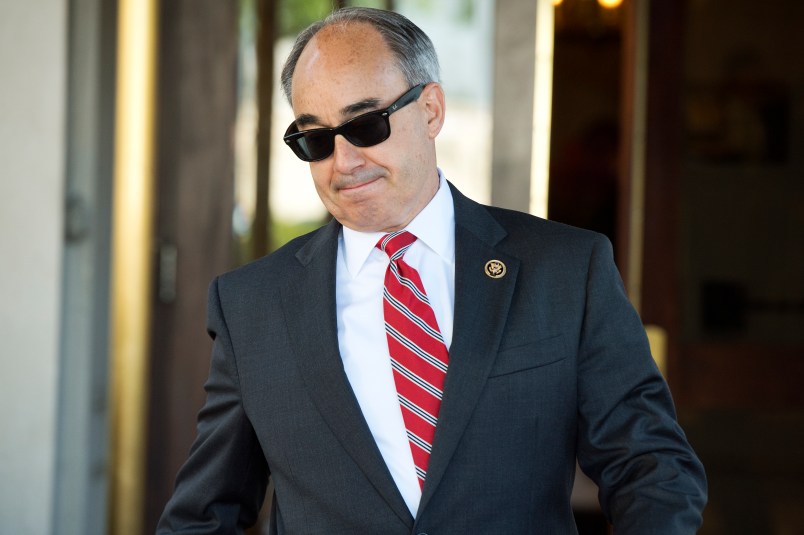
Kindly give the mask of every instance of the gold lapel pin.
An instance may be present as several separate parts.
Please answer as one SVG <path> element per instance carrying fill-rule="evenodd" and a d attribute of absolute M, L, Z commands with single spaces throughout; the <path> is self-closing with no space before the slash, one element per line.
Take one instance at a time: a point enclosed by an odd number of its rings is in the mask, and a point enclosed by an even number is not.
<path fill-rule="evenodd" d="M 485 265 L 484 271 L 486 275 L 492 278 L 497 279 L 501 278 L 505 275 L 507 270 L 505 264 L 499 260 L 494 259 L 488 261 Z"/>

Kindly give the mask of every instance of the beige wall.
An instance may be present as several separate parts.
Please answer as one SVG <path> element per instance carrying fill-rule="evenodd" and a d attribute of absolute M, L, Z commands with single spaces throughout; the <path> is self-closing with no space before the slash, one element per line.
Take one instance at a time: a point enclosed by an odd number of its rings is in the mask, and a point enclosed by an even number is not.
<path fill-rule="evenodd" d="M 50 531 L 53 501 L 60 307 L 61 285 L 63 198 L 65 143 L 66 2 L 54 0 L 34 0 L 22 2 L 4 1 L 0 5 L 0 168 L 0 341 L 0 518 L 3 533 L 47 535 Z"/>

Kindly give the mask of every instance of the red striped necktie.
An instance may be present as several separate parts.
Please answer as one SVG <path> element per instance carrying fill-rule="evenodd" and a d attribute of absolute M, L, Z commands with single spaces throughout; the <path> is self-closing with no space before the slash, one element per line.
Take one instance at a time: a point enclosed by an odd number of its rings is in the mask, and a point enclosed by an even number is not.
<path fill-rule="evenodd" d="M 402 256 L 417 238 L 406 230 L 386 235 L 377 243 L 377 247 L 389 255 L 390 263 L 385 276 L 383 303 L 385 326 L 394 379 L 420 487 L 424 484 L 441 401 L 444 382 L 448 364 L 448 352 L 418 272 L 403 261 Z"/>

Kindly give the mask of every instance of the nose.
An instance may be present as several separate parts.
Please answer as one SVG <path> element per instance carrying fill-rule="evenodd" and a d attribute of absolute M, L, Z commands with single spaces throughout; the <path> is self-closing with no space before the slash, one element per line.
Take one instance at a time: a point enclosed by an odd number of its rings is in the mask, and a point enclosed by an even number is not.
<path fill-rule="evenodd" d="M 342 174 L 349 174 L 355 169 L 359 167 L 365 163 L 361 149 L 353 145 L 349 142 L 341 135 L 336 135 L 334 139 L 334 148 L 333 157 L 334 167 L 336 171 Z"/>

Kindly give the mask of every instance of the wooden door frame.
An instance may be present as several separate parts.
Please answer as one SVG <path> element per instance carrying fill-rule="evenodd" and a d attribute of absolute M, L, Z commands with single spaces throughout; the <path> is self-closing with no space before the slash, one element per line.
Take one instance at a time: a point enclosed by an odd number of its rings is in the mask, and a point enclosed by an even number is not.
<path fill-rule="evenodd" d="M 623 92 L 621 118 L 622 126 L 618 227 L 618 243 L 623 244 L 617 253 L 617 261 L 630 296 L 645 325 L 658 326 L 665 334 L 666 345 L 662 350 L 666 358 L 666 374 L 677 403 L 685 404 L 687 394 L 679 358 L 679 338 L 680 334 L 679 307 L 678 229 L 680 164 L 682 155 L 683 27 L 686 1 L 654 2 L 647 0 L 633 0 L 622 5 L 625 12 L 623 32 Z"/>
<path fill-rule="evenodd" d="M 682 330 L 683 290 L 681 225 L 683 164 L 684 160 L 685 34 L 688 0 L 663 1 L 633 0 L 624 4 L 627 14 L 624 28 L 623 145 L 618 243 L 629 244 L 618 252 L 618 262 L 627 286 L 645 325 L 659 326 L 666 335 L 666 375 L 678 408 L 695 410 L 761 408 L 787 410 L 804 408 L 804 393 L 795 382 L 785 378 L 804 376 L 804 362 L 798 348 L 724 341 L 684 340 Z M 644 117 L 640 109 L 640 99 L 644 99 Z M 640 62 L 640 53 L 645 53 L 645 62 Z"/>
<path fill-rule="evenodd" d="M 152 251 L 152 265 L 155 287 L 150 297 L 152 319 L 151 326 L 149 397 L 146 462 L 146 504 L 142 513 L 146 531 L 152 532 L 171 493 L 178 469 L 185 460 L 196 433 L 196 416 L 206 397 L 202 386 L 208 375 L 211 343 L 205 332 L 206 289 L 214 276 L 233 267 L 232 218 L 234 186 L 234 145 L 233 136 L 237 102 L 237 39 L 238 3 L 212 0 L 177 0 L 160 4 L 156 188 L 156 220 Z"/>

